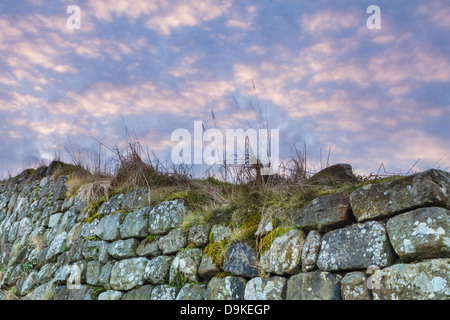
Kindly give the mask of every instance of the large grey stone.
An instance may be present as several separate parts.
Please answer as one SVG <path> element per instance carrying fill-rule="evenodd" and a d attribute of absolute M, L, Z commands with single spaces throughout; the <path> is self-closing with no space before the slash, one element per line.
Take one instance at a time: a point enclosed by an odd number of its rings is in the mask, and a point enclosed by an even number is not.
<path fill-rule="evenodd" d="M 84 244 L 82 251 L 84 257 L 88 260 L 97 260 L 101 262 L 102 263 L 104 263 L 111 259 L 110 254 L 109 256 L 108 249 L 109 243 L 106 241 L 86 241 Z"/>
<path fill-rule="evenodd" d="M 243 300 L 247 281 L 242 277 L 238 277 L 228 276 L 224 278 L 219 278 L 215 277 L 210 280 L 207 286 L 205 297 L 206 300 Z"/>
<path fill-rule="evenodd" d="M 370 266 L 375 265 L 381 268 L 391 265 L 395 261 L 396 257 L 395 253 L 390 244 L 385 227 L 385 223 L 377 221 L 370 221 L 363 224 L 357 224 L 332 231 L 324 235 L 317 263 L 319 270 L 325 271 L 364 270 Z"/>
<path fill-rule="evenodd" d="M 158 285 L 166 283 L 169 283 L 169 275 L 171 264 L 175 257 L 169 256 L 163 256 L 163 255 L 152 259 L 149 261 L 144 271 L 145 272 L 144 276 L 147 281 L 154 285 Z"/>
<path fill-rule="evenodd" d="M 35 280 L 37 275 L 37 271 L 34 270 L 30 272 L 23 283 L 18 293 L 20 296 L 24 296 L 28 294 L 34 288 L 36 283 Z"/>
<path fill-rule="evenodd" d="M 38 273 L 35 279 L 35 281 L 37 285 L 41 285 L 48 282 L 52 280 L 55 273 L 59 267 L 56 263 L 49 263 L 44 265 L 40 268 Z"/>
<path fill-rule="evenodd" d="M 137 189 L 127 193 L 122 203 L 122 210 L 128 211 L 134 209 L 140 208 L 150 203 L 150 192 L 148 189 L 144 188 L 139 188 Z"/>
<path fill-rule="evenodd" d="M 121 207 L 121 204 L 125 196 L 122 194 L 117 194 L 108 199 L 102 203 L 97 212 L 105 215 L 113 213 L 119 211 Z"/>
<path fill-rule="evenodd" d="M 63 200 L 66 198 L 68 190 L 66 184 L 66 183 L 69 178 L 69 176 L 60 176 L 56 182 L 53 195 L 52 200 L 53 203 L 59 200 Z"/>
<path fill-rule="evenodd" d="M 190 282 L 194 282 L 199 280 L 198 273 L 198 267 L 201 261 L 202 255 L 202 250 L 197 248 L 191 248 L 179 252 L 173 260 L 171 264 L 169 278 L 169 283 L 176 283 L 178 279 L 176 278 L 180 276 Z"/>
<path fill-rule="evenodd" d="M 246 244 L 242 243 L 234 243 L 230 245 L 230 246 L 226 254 L 224 263 L 223 268 L 225 272 L 229 272 L 236 276 L 242 276 L 250 278 L 258 276 L 258 271 L 257 267 L 258 265 L 257 256 L 255 250 L 250 247 Z"/>
<path fill-rule="evenodd" d="M 152 234 L 158 235 L 167 233 L 170 229 L 177 227 L 181 222 L 181 220 L 187 210 L 183 200 L 178 199 L 176 200 L 163 202 L 157 205 L 150 211 L 149 218 L 149 233 Z"/>
<path fill-rule="evenodd" d="M 342 278 L 341 283 L 341 296 L 343 300 L 372 300 L 372 294 L 367 285 L 368 275 L 362 272 L 355 271 L 348 273 Z"/>
<path fill-rule="evenodd" d="M 136 252 L 138 256 L 144 256 L 142 257 L 152 258 L 161 255 L 161 250 L 159 249 L 158 240 L 149 241 L 148 239 L 143 239 L 145 240 L 142 240 L 138 247 L 137 246 Z"/>
<path fill-rule="evenodd" d="M 127 214 L 124 219 L 120 228 L 120 232 L 122 239 L 130 238 L 134 237 L 138 238 L 140 237 L 142 238 L 148 236 L 148 220 L 149 214 L 151 207 L 143 207 Z"/>
<path fill-rule="evenodd" d="M 397 264 L 381 270 L 375 272 L 377 284 L 372 291 L 374 300 L 450 300 L 450 259 L 435 259 L 413 264 Z"/>
<path fill-rule="evenodd" d="M 151 300 L 151 294 L 153 290 L 154 286 L 149 284 L 132 290 L 124 294 L 121 299 L 124 300 Z"/>
<path fill-rule="evenodd" d="M 113 258 L 118 259 L 122 259 L 131 258 L 135 256 L 136 256 L 136 249 L 140 243 L 138 239 L 134 238 L 130 238 L 130 239 L 123 240 L 119 240 L 109 244 L 107 250 L 110 256 L 111 255 Z"/>
<path fill-rule="evenodd" d="M 340 183 L 344 182 L 353 181 L 355 178 L 353 174 L 352 168 L 350 164 L 341 163 L 341 164 L 332 165 L 320 171 L 307 180 L 307 184 L 316 185 L 328 185 L 333 186 Z"/>
<path fill-rule="evenodd" d="M 148 263 L 148 258 L 138 257 L 140 258 L 132 258 L 120 261 L 115 263 L 111 271 L 110 283 L 113 290 L 117 290 L 119 291 L 123 290 L 128 291 L 138 286 L 142 286 L 145 281 L 145 269 Z"/>
<path fill-rule="evenodd" d="M 92 289 L 88 286 L 82 285 L 81 286 L 75 289 L 69 290 L 69 292 L 67 300 L 89 300 L 91 299 L 91 295 L 90 294 Z"/>
<path fill-rule="evenodd" d="M 275 276 L 268 279 L 264 279 L 259 277 L 253 278 L 248 281 L 245 288 L 244 300 L 284 300 L 286 293 L 286 287 L 287 279 L 283 277 Z"/>
<path fill-rule="evenodd" d="M 60 266 L 56 271 L 52 280 L 58 284 L 62 283 L 67 282 L 68 278 L 69 278 L 72 267 L 71 265 L 67 264 Z"/>
<path fill-rule="evenodd" d="M 302 296 L 302 300 L 340 300 L 341 298 L 340 282 L 342 278 L 342 276 L 333 273 L 316 271 L 314 272 L 308 272 L 303 274 Z"/>
<path fill-rule="evenodd" d="M 350 206 L 350 200 L 349 196 L 345 191 L 323 196 L 315 199 L 301 209 L 292 213 L 291 218 L 298 227 L 305 230 L 313 230 L 326 231 L 342 227 L 351 223 L 354 221 Z"/>
<path fill-rule="evenodd" d="M 175 287 L 170 286 L 166 284 L 162 284 L 154 287 L 151 294 L 151 300 L 175 300 L 178 292 L 177 288 Z"/>
<path fill-rule="evenodd" d="M 102 293 L 98 296 L 98 300 L 119 300 L 122 298 L 123 294 L 123 293 L 119 291 L 109 290 L 107 291 Z"/>
<path fill-rule="evenodd" d="M 260 261 L 260 268 L 267 273 L 273 273 L 279 275 L 284 275 L 295 274 L 300 270 L 302 249 L 305 241 L 305 235 L 303 231 L 296 229 L 292 229 L 274 240 L 269 250 L 262 255 Z"/>
<path fill-rule="evenodd" d="M 223 225 L 222 225 L 218 224 L 220 225 L 215 225 L 212 227 L 210 236 L 211 240 L 215 242 L 219 242 L 222 241 L 231 236 L 231 229 Z"/>
<path fill-rule="evenodd" d="M 434 207 L 422 208 L 398 215 L 388 220 L 386 226 L 391 243 L 396 252 L 402 260 L 406 262 L 434 258 L 443 258 L 450 257 L 450 211 L 443 208 Z"/>
<path fill-rule="evenodd" d="M 286 291 L 286 300 L 302 300 L 302 293 L 303 283 L 304 273 L 300 273 L 290 277 L 287 282 Z"/>
<path fill-rule="evenodd" d="M 177 228 L 166 235 L 162 237 L 158 240 L 158 245 L 160 249 L 164 255 L 172 254 L 177 252 L 181 249 L 185 247 L 187 244 L 187 237 L 186 235 L 181 228 Z"/>
<path fill-rule="evenodd" d="M 189 230 L 188 241 L 192 243 L 197 247 L 203 247 L 207 245 L 209 240 L 209 237 L 210 227 L 201 225 L 195 225 Z"/>
<path fill-rule="evenodd" d="M 49 218 L 48 227 L 51 228 L 56 227 L 59 222 L 63 214 L 64 213 L 54 213 L 56 214 L 52 214 Z"/>
<path fill-rule="evenodd" d="M 64 232 L 55 237 L 50 246 L 47 252 L 46 259 L 47 261 L 51 261 L 55 259 L 55 257 L 65 251 L 66 249 L 67 234 L 68 233 Z"/>
<path fill-rule="evenodd" d="M 32 291 L 24 297 L 21 299 L 26 300 L 54 300 L 54 298 L 56 286 L 54 282 L 51 281 L 46 283 L 39 286 Z"/>
<path fill-rule="evenodd" d="M 83 223 L 76 223 L 70 230 L 68 233 L 67 238 L 67 244 L 66 242 L 67 249 L 71 249 L 75 242 L 79 240 L 81 236 L 82 224 Z"/>
<path fill-rule="evenodd" d="M 220 268 L 213 262 L 212 257 L 208 256 L 209 255 L 204 255 L 199 266 L 198 271 L 199 276 L 204 279 L 209 279 L 213 277 L 218 273 L 220 272 Z"/>
<path fill-rule="evenodd" d="M 111 288 L 110 282 L 111 272 L 113 267 L 116 262 L 117 261 L 110 261 L 103 265 L 103 266 L 99 275 L 98 280 L 98 284 L 102 286 L 107 290 L 110 290 Z"/>
<path fill-rule="evenodd" d="M 322 238 L 322 234 L 319 232 L 314 230 L 309 232 L 307 236 L 304 244 L 302 250 L 301 262 L 303 272 L 307 272 L 315 270 L 317 267 L 316 263 L 320 250 Z"/>
<path fill-rule="evenodd" d="M 425 172 L 405 177 L 389 182 L 367 185 L 351 193 L 350 197 L 350 201 L 354 216 L 360 222 L 372 219 L 377 219 L 390 217 L 396 214 L 401 213 L 423 207 L 435 206 L 450 209 L 450 173 L 440 170 L 432 169 Z"/>
<path fill-rule="evenodd" d="M 103 265 L 98 261 L 89 261 L 87 265 L 86 276 L 86 280 L 87 284 L 91 285 L 95 285 L 99 284 L 99 280 Z"/>
<path fill-rule="evenodd" d="M 94 234 L 103 240 L 108 241 L 115 241 L 121 239 L 120 230 L 123 214 L 119 212 L 114 214 L 110 214 L 105 216 L 99 221 L 94 230 Z"/>
<path fill-rule="evenodd" d="M 205 300 L 206 286 L 201 284 L 185 284 L 180 290 L 176 298 L 176 300 Z"/>

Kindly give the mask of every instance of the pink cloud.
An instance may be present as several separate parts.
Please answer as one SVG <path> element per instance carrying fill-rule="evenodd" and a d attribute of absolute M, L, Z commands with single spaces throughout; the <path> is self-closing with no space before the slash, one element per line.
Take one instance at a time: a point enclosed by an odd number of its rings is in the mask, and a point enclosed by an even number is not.
<path fill-rule="evenodd" d="M 424 16 L 429 22 L 436 26 L 440 28 L 446 29 L 450 29 L 450 18 L 449 20 L 450 12 L 450 7 L 446 1 L 442 1 L 430 0 L 425 4 L 423 4 L 417 7 L 416 14 L 420 16 Z"/>
<path fill-rule="evenodd" d="M 450 81 L 450 57 L 429 46 L 427 47 L 418 47 L 410 51 L 406 52 L 396 48 L 386 50 L 383 55 L 378 55 L 371 58 L 369 65 L 369 69 L 373 76 L 373 81 L 389 84 L 394 84 L 404 81 L 433 82 L 431 81 L 446 82 Z"/>
<path fill-rule="evenodd" d="M 325 9 L 312 14 L 302 14 L 300 21 L 302 29 L 312 34 L 322 34 L 328 31 L 335 31 L 344 28 L 353 28 L 361 24 L 361 21 L 365 21 L 361 17 L 362 14 L 354 10 L 342 11 L 338 11 L 329 9 Z"/>

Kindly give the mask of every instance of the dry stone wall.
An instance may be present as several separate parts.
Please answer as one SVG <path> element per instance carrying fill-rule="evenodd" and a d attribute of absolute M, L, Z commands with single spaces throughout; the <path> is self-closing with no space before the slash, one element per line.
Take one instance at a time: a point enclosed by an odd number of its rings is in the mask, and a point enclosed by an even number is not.
<path fill-rule="evenodd" d="M 102 203 L 91 220 L 83 209 L 88 205 L 80 195 L 67 198 L 66 176 L 53 180 L 50 167 L 33 172 L 28 170 L 0 186 L 0 299 L 116 300 L 120 299 L 141 300 L 268 300 L 272 299 L 305 300 L 437 299 L 450 299 L 450 174 L 440 170 L 432 170 L 384 183 L 367 185 L 348 194 L 341 192 L 318 198 L 291 215 L 294 225 L 272 241 L 269 249 L 260 255 L 245 242 L 223 246 L 232 231 L 225 225 L 195 226 L 188 230 L 181 229 L 180 224 L 188 209 L 182 200 L 166 201 L 152 207 L 146 203 L 147 190 L 139 189 L 127 194 L 117 194 Z M 264 238 L 273 228 L 270 219 L 262 219 L 257 235 Z M 221 259 L 211 253 L 212 248 L 223 250 Z"/>

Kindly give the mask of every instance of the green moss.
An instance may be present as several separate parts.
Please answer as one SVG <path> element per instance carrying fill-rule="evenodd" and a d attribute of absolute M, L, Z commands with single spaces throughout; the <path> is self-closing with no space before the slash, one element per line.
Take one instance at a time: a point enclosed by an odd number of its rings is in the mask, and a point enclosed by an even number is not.
<path fill-rule="evenodd" d="M 89 224 L 93 222 L 93 221 L 98 219 L 99 220 L 104 216 L 100 213 L 97 213 L 85 219 L 85 223 L 89 223 Z"/>
<path fill-rule="evenodd" d="M 274 240 L 280 236 L 295 228 L 296 227 L 290 227 L 282 228 L 280 227 L 275 229 L 268 234 L 263 238 L 260 240 L 258 251 L 260 256 L 262 256 L 265 252 L 269 250 Z"/>
<path fill-rule="evenodd" d="M 148 243 L 153 243 L 157 238 L 156 236 L 152 235 L 148 235 L 145 240 L 147 244 Z"/>
<path fill-rule="evenodd" d="M 211 231 L 209 235 L 209 242 L 211 243 L 215 242 L 214 237 L 214 233 Z"/>
<path fill-rule="evenodd" d="M 92 300 L 97 300 L 100 294 L 107 291 L 106 290 L 104 287 L 100 286 L 93 286 L 92 288 L 91 286 L 90 296 Z"/>
<path fill-rule="evenodd" d="M 91 217 L 98 213 L 98 211 L 100 207 L 103 203 L 107 201 L 107 197 L 106 196 L 96 201 L 91 203 L 86 209 L 88 214 L 88 217 Z"/>
<path fill-rule="evenodd" d="M 190 242 L 190 243 L 187 244 L 186 249 L 192 249 L 196 248 L 196 245 L 195 244 Z"/>
<path fill-rule="evenodd" d="M 190 283 L 188 278 L 185 275 L 185 274 L 178 270 L 177 269 L 171 281 L 168 285 L 176 288 L 179 290 L 185 285 L 188 283 Z"/>
<path fill-rule="evenodd" d="M 358 183 L 343 187 L 342 189 L 350 194 L 351 193 L 356 190 L 365 186 L 374 184 L 390 182 L 394 181 L 404 177 L 402 176 L 394 175 L 392 176 L 374 179 L 372 179 Z"/>
<path fill-rule="evenodd" d="M 233 276 L 233 274 L 228 272 L 225 272 L 221 271 L 223 272 L 218 272 L 215 276 L 216 278 L 223 279 L 229 276 Z"/>
<path fill-rule="evenodd" d="M 173 200 L 180 199 L 184 200 L 186 204 L 189 208 L 194 209 L 201 207 L 202 202 L 205 200 L 205 195 L 200 192 L 201 191 L 193 190 L 186 190 L 184 191 L 178 191 L 171 194 L 164 199 L 165 201 L 169 201 Z"/>
<path fill-rule="evenodd" d="M 259 226 L 259 224 L 261 220 L 261 215 L 257 213 L 258 214 L 254 214 L 248 217 L 243 221 L 242 227 L 244 230 L 246 235 L 246 239 L 248 237 L 253 237 L 255 233 Z"/>
<path fill-rule="evenodd" d="M 219 268 L 221 268 L 225 259 L 226 251 L 227 253 L 229 246 L 229 242 L 226 240 L 225 240 L 217 242 L 212 241 L 204 248 L 203 252 L 203 256 L 207 256 L 211 258 L 212 262 Z"/>
<path fill-rule="evenodd" d="M 102 239 L 97 236 L 88 236 L 84 238 L 85 240 L 92 241 L 99 241 Z"/>
<path fill-rule="evenodd" d="M 123 210 L 118 210 L 116 211 L 115 211 L 109 214 L 110 215 L 114 215 L 118 213 L 121 214 L 125 214 L 129 213 Z"/>
<path fill-rule="evenodd" d="M 121 218 L 121 222 L 122 224 L 125 218 L 128 214 L 129 213 L 131 212 L 123 212 Z"/>

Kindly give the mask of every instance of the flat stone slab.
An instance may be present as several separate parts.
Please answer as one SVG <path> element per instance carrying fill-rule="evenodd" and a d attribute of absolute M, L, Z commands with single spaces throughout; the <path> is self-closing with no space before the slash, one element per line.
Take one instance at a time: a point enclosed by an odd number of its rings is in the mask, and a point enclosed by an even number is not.
<path fill-rule="evenodd" d="M 291 215 L 292 219 L 299 228 L 306 230 L 317 230 L 322 231 L 334 229 L 347 225 L 353 222 L 354 220 L 350 206 L 350 197 L 345 191 L 323 196 L 315 199 L 303 208 Z"/>
<path fill-rule="evenodd" d="M 353 213 L 359 223 L 368 220 L 386 218 L 401 213 L 423 207 L 435 206 L 450 209 L 450 173 L 440 170 L 432 169 L 425 172 L 405 177 L 389 182 L 367 185 L 351 193 L 350 198 L 350 202 Z"/>
<path fill-rule="evenodd" d="M 247 282 L 245 289 L 244 300 L 284 300 L 286 295 L 286 289 L 287 279 L 283 277 L 275 276 L 268 279 L 264 279 L 259 277 L 253 278 Z"/>
<path fill-rule="evenodd" d="M 374 300 L 450 300 L 450 259 L 435 259 L 413 264 L 398 264 L 375 272 L 375 276 L 377 284 L 372 291 Z"/>
<path fill-rule="evenodd" d="M 205 294 L 205 300 L 243 300 L 247 281 L 242 277 L 228 276 L 224 278 L 219 278 L 213 277 L 209 282 Z"/>
<path fill-rule="evenodd" d="M 328 272 L 314 271 L 316 272 L 308 272 L 303 274 L 302 295 L 302 300 L 341 300 L 340 282 L 342 278 L 340 275 Z"/>
<path fill-rule="evenodd" d="M 388 220 L 386 225 L 390 240 L 396 252 L 404 262 L 434 258 L 450 258 L 450 211 L 443 208 L 434 207 L 422 208 L 398 215 Z"/>
<path fill-rule="evenodd" d="M 376 221 L 370 221 L 363 224 L 356 224 L 329 232 L 323 236 L 321 248 L 317 263 L 319 270 L 326 271 L 365 270 L 370 266 L 374 265 L 382 268 L 390 265 L 395 261 L 396 257 L 395 253 L 389 241 L 384 222 Z"/>
<path fill-rule="evenodd" d="M 145 280 L 145 270 L 149 260 L 146 258 L 138 257 L 140 258 L 132 258 L 120 261 L 115 263 L 111 271 L 110 283 L 113 290 L 122 291 L 128 291 L 144 284 Z"/>

